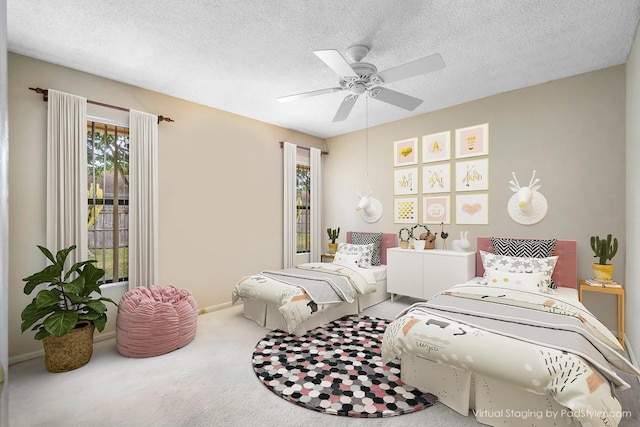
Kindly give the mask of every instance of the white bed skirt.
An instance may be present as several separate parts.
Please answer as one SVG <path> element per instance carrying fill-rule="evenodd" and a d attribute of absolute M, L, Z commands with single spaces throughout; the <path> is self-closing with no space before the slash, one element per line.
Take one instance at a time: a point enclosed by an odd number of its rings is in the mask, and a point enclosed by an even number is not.
<path fill-rule="evenodd" d="M 387 291 L 387 286 L 386 279 L 377 282 L 377 291 L 372 293 L 358 295 L 358 298 L 352 303 L 341 303 L 329 308 L 324 311 L 315 313 L 308 319 L 297 327 L 292 333 L 296 335 L 302 335 L 308 331 L 315 328 L 347 315 L 357 314 L 367 308 L 390 298 L 390 294 Z M 269 329 L 279 329 L 287 332 L 287 327 L 284 319 L 277 306 L 258 300 L 243 298 L 244 312 L 244 317 L 255 321 L 258 325 L 263 326 Z"/>
<path fill-rule="evenodd" d="M 437 396 L 440 402 L 464 416 L 474 415 L 478 422 L 492 426 L 526 427 L 535 426 L 580 426 L 570 417 L 570 410 L 560 404 L 549 395 L 538 395 L 512 386 L 504 382 L 457 369 L 405 353 L 401 358 L 401 378 L 404 383 Z"/>

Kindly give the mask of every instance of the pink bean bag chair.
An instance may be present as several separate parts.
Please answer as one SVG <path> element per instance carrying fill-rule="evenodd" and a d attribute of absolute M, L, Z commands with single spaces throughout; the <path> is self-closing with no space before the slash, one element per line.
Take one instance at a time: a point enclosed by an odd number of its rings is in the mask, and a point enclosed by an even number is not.
<path fill-rule="evenodd" d="M 142 287 L 136 288 L 124 294 L 119 305 L 116 324 L 116 338 L 118 351 L 125 356 L 137 358 L 148 357 L 164 354 L 185 346 L 194 339 L 197 327 L 197 303 L 189 291 L 171 286 L 163 288 L 159 286 L 152 286 L 148 288 Z"/>

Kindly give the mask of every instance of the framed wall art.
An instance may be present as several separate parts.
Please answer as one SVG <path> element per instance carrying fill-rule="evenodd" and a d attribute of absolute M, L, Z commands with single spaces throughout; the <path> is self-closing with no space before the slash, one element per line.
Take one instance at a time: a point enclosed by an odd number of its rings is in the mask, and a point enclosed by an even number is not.
<path fill-rule="evenodd" d="M 456 224 L 483 224 L 485 225 L 489 223 L 489 202 L 488 193 L 478 193 L 472 194 L 456 195 Z"/>
<path fill-rule="evenodd" d="M 396 141 L 393 143 L 394 147 L 394 167 L 414 165 L 418 163 L 418 138 L 405 139 L 407 140 Z"/>
<path fill-rule="evenodd" d="M 394 199 L 394 223 L 418 223 L 418 197 L 411 197 L 409 198 L 398 198 Z"/>
<path fill-rule="evenodd" d="M 456 191 L 468 191 L 489 190 L 489 161 L 488 157 L 483 159 L 479 159 L 467 161 L 459 161 L 455 163 L 456 175 Z"/>
<path fill-rule="evenodd" d="M 416 167 L 410 168 L 394 169 L 394 195 L 414 195 L 418 194 L 418 188 L 419 184 L 418 177 L 418 168 Z"/>
<path fill-rule="evenodd" d="M 450 195 L 442 195 L 438 196 L 423 197 L 423 223 L 430 224 L 451 224 L 450 205 Z"/>
<path fill-rule="evenodd" d="M 422 136 L 422 162 L 425 163 L 450 160 L 451 156 L 450 148 L 451 146 L 451 131 L 447 131 L 438 133 Z"/>
<path fill-rule="evenodd" d="M 486 155 L 489 154 L 489 123 L 482 124 L 458 129 L 455 130 L 455 136 L 456 158 L 462 158 Z"/>
<path fill-rule="evenodd" d="M 445 163 L 443 164 L 431 165 L 423 166 L 422 173 L 422 193 L 447 193 L 451 191 L 451 163 Z"/>

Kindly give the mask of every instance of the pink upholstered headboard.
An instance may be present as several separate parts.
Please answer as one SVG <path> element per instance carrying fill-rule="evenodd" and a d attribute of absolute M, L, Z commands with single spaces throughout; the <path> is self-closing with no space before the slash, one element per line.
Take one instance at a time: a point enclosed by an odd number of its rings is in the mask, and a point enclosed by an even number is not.
<path fill-rule="evenodd" d="M 552 277 L 555 284 L 560 287 L 577 288 L 578 279 L 577 278 L 577 242 L 573 240 L 558 240 L 554 254 L 559 256 Z M 480 250 L 493 253 L 493 247 L 489 237 L 477 237 L 476 268 L 476 276 L 482 277 L 484 273 L 484 269 L 480 254 Z"/>
<path fill-rule="evenodd" d="M 386 265 L 387 263 L 387 248 L 398 247 L 398 238 L 397 234 L 393 233 L 383 233 L 381 238 L 380 251 L 381 264 Z M 347 243 L 351 243 L 351 232 L 347 232 L 347 236 L 346 241 Z"/>

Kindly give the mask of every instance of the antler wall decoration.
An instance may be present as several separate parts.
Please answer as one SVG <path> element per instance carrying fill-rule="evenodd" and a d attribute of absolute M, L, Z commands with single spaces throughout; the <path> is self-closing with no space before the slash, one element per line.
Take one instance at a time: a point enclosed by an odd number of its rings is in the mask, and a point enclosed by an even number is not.
<path fill-rule="evenodd" d="M 356 211 L 360 212 L 364 221 L 371 223 L 377 222 L 381 218 L 383 211 L 382 205 L 380 201 L 372 197 L 372 193 L 370 190 L 364 197 L 356 186 L 356 194 L 359 199 L 358 205 L 356 207 Z"/>
<path fill-rule="evenodd" d="M 524 225 L 532 225 L 542 220 L 546 214 L 548 209 L 548 204 L 546 199 L 542 194 L 537 191 L 541 186 L 537 183 L 541 180 L 535 178 L 536 170 L 534 170 L 528 186 L 522 187 L 519 183 L 514 172 L 512 172 L 513 180 L 510 181 L 510 189 L 515 193 L 510 199 L 508 203 L 508 211 L 512 219 L 517 222 Z"/>

